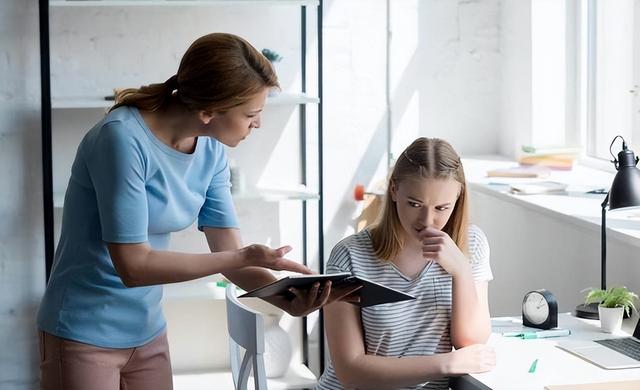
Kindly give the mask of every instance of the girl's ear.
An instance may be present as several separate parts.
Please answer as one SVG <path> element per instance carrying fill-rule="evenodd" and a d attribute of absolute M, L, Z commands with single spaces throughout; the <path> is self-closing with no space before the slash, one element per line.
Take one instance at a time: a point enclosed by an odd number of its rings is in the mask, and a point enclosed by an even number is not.
<path fill-rule="evenodd" d="M 390 181 L 389 185 L 391 198 L 394 203 L 397 202 L 397 185 L 395 181 L 396 180 L 390 180 Z"/>
<path fill-rule="evenodd" d="M 206 111 L 199 111 L 198 114 L 198 118 L 204 125 L 208 125 L 215 115 L 213 113 Z"/>

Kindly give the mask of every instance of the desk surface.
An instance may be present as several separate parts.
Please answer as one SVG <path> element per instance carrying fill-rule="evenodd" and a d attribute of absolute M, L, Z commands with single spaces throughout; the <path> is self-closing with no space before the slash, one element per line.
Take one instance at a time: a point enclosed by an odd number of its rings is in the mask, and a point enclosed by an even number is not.
<path fill-rule="evenodd" d="M 516 388 L 520 390 L 531 389 L 541 390 L 548 385 L 592 383 L 640 379 L 640 369 L 606 370 L 556 347 L 559 342 L 573 340 L 578 341 L 630 336 L 623 332 L 612 335 L 602 332 L 599 327 L 599 321 L 579 319 L 567 313 L 558 315 L 559 327 L 570 329 L 572 334 L 566 337 L 526 340 L 510 337 L 503 337 L 501 333 L 521 326 L 520 317 L 493 318 L 492 323 L 493 331 L 488 343 L 496 349 L 497 361 L 495 369 L 490 372 L 472 375 L 465 385 L 455 387 L 467 389 L 475 388 L 482 389 L 490 388 L 496 390 Z M 533 374 L 528 372 L 534 359 L 538 359 L 536 370 Z M 629 330 L 629 324 L 624 329 Z M 479 385 L 477 381 L 486 386 Z"/>

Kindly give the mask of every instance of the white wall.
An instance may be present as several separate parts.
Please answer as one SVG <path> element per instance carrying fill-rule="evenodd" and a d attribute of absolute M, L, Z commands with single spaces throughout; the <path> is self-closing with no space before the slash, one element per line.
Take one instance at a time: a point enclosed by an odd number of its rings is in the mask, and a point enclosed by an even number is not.
<path fill-rule="evenodd" d="M 38 34 L 38 1 L 5 0 L 0 3 L 0 178 L 2 182 L 0 189 L 0 346 L 0 388 L 4 390 L 37 389 L 38 346 L 35 322 L 35 315 L 44 287 L 44 249 L 42 221 L 42 185 L 41 172 L 39 47 Z"/>
<path fill-rule="evenodd" d="M 532 75 L 531 8 L 531 0 L 502 0 L 500 17 L 501 31 L 500 49 L 502 54 L 501 63 L 501 91 L 500 96 L 499 153 L 508 156 L 514 156 L 519 145 L 529 144 L 531 140 L 532 118 L 531 82 Z"/>
<path fill-rule="evenodd" d="M 392 54 L 390 59 L 391 73 L 391 94 L 393 133 L 392 152 L 397 155 L 417 136 L 437 137 L 449 140 L 460 154 L 497 153 L 499 115 L 500 77 L 500 2 L 496 0 L 474 1 L 391 1 L 391 11 Z"/>
<path fill-rule="evenodd" d="M 495 316 L 518 315 L 521 311 L 522 300 L 525 293 L 534 289 L 547 288 L 557 296 L 560 312 L 574 311 L 575 306 L 584 302 L 583 288 L 600 287 L 600 228 L 595 225 L 586 228 L 583 222 L 573 224 L 496 197 L 480 191 L 471 191 L 472 219 L 485 231 L 491 245 L 491 264 L 494 276 L 489 289 L 491 314 Z M 607 286 L 625 285 L 636 292 L 640 291 L 640 260 L 638 253 L 640 242 L 632 244 L 609 235 L 607 258 Z"/>

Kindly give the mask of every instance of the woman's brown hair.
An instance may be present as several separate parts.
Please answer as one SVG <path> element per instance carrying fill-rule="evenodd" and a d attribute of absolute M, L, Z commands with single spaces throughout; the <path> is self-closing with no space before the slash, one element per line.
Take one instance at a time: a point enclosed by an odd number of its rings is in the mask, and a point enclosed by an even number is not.
<path fill-rule="evenodd" d="M 374 252 L 380 259 L 389 260 L 396 256 L 403 246 L 401 233 L 403 228 L 400 222 L 395 204 L 390 193 L 393 182 L 396 186 L 404 180 L 417 178 L 444 179 L 453 179 L 461 184 L 460 193 L 456 202 L 451 216 L 442 230 L 448 234 L 463 252 L 467 252 L 468 217 L 467 204 L 467 191 L 464 170 L 459 156 L 448 142 L 435 138 L 426 138 L 422 137 L 415 140 L 411 145 L 407 147 L 397 160 L 388 183 L 382 210 L 377 222 L 370 230 Z"/>
<path fill-rule="evenodd" d="M 116 94 L 116 103 L 110 111 L 121 106 L 134 106 L 142 110 L 155 111 L 165 107 L 172 100 L 179 102 L 191 110 L 201 110 L 215 112 L 222 112 L 246 102 L 253 96 L 265 88 L 279 88 L 277 77 L 269 60 L 244 39 L 235 35 L 226 33 L 213 33 L 201 37 L 192 43 L 182 58 L 177 73 L 163 83 L 152 84 L 138 88 L 124 89 Z"/>

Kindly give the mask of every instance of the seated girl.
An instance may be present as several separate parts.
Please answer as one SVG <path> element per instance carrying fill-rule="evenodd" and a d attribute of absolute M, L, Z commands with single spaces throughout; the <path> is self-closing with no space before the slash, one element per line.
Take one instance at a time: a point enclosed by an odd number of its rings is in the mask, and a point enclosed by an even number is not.
<path fill-rule="evenodd" d="M 448 142 L 438 139 L 418 138 L 398 158 L 389 181 L 385 201 L 377 224 L 339 242 L 332 251 L 326 273 L 349 272 L 412 295 L 418 299 L 363 308 L 344 302 L 336 302 L 325 307 L 325 324 L 331 359 L 316 389 L 444 389 L 448 388 L 448 376 L 489 371 L 495 364 L 495 353 L 491 347 L 484 345 L 491 332 L 488 302 L 488 282 L 492 277 L 489 261 L 489 247 L 486 237 L 478 227 L 468 224 L 467 188 L 461 159 Z"/>

